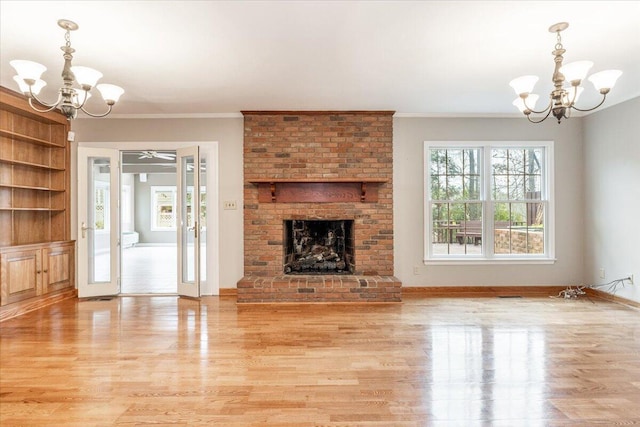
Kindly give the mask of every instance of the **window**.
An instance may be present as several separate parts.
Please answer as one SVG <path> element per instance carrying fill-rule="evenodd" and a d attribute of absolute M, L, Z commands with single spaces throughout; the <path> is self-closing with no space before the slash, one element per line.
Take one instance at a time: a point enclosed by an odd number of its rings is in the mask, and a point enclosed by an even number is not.
<path fill-rule="evenodd" d="M 175 230 L 176 224 L 176 208 L 177 194 L 175 186 L 151 186 L 151 204 L 152 208 L 151 213 L 151 231 L 164 231 Z"/>
<path fill-rule="evenodd" d="M 425 157 L 425 261 L 432 262 L 477 262 L 552 261 L 554 254 L 553 240 L 552 167 L 553 142 L 425 142 Z"/>
<path fill-rule="evenodd" d="M 176 229 L 176 218 L 177 212 L 176 208 L 177 198 L 177 190 L 176 186 L 151 186 L 151 216 L 151 231 L 168 231 Z M 186 206 L 187 216 L 187 224 L 192 224 L 191 212 L 191 208 L 193 196 L 193 187 L 187 187 L 187 194 Z M 201 186 L 201 219 L 204 223 L 206 219 L 206 196 L 205 187 Z"/>

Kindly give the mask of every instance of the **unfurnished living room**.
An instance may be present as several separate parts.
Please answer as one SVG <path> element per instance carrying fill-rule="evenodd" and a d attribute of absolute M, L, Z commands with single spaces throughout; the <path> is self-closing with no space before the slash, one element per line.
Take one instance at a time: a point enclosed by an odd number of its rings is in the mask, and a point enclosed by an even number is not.
<path fill-rule="evenodd" d="M 640 1 L 0 1 L 0 426 L 365 426 L 595 426 L 640 425 L 640 81 Z"/>

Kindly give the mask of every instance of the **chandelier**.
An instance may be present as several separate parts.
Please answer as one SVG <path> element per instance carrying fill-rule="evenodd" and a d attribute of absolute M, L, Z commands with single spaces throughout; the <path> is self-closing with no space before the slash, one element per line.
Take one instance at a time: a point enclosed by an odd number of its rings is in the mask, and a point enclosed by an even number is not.
<path fill-rule="evenodd" d="M 31 107 L 35 110 L 42 113 L 51 111 L 57 107 L 69 120 L 76 119 L 79 109 L 91 117 L 104 117 L 110 113 L 113 106 L 124 92 L 123 88 L 110 84 L 96 84 L 103 74 L 89 67 L 75 66 L 71 64 L 75 50 L 71 47 L 70 32 L 79 29 L 78 24 L 62 18 L 57 24 L 66 31 L 65 36 L 66 45 L 61 47 L 65 61 L 62 72 L 63 86 L 59 89 L 58 98 L 54 103 L 48 103 L 40 100 L 37 96 L 46 83 L 39 78 L 47 68 L 43 65 L 32 61 L 22 60 L 16 60 L 10 61 L 11 66 L 15 69 L 18 75 L 14 77 L 22 93 L 26 96 Z M 98 89 L 107 105 L 107 111 L 101 114 L 93 114 L 85 109 L 85 103 L 91 96 L 90 91 L 95 85 Z M 73 88 L 74 80 L 81 88 Z"/>
<path fill-rule="evenodd" d="M 618 70 L 606 70 L 591 75 L 589 79 L 602 96 L 602 100 L 592 108 L 582 109 L 575 106 L 584 88 L 580 86 L 582 81 L 586 76 L 589 70 L 594 64 L 590 61 L 577 61 L 563 65 L 563 55 L 566 51 L 563 47 L 561 40 L 561 32 L 570 26 L 566 21 L 549 26 L 549 32 L 556 33 L 557 41 L 553 52 L 555 67 L 552 79 L 554 87 L 550 95 L 550 101 L 545 109 L 537 111 L 535 107 L 539 95 L 531 93 L 535 84 L 540 79 L 536 76 L 530 75 L 518 77 L 509 83 L 519 97 L 513 103 L 527 118 L 531 123 L 539 123 L 548 118 L 551 113 L 560 123 L 563 118 L 569 118 L 572 110 L 586 112 L 594 110 L 602 105 L 611 89 L 622 72 Z M 537 119 L 532 119 L 531 113 L 545 115 Z M 569 86 L 563 86 L 567 81 Z"/>

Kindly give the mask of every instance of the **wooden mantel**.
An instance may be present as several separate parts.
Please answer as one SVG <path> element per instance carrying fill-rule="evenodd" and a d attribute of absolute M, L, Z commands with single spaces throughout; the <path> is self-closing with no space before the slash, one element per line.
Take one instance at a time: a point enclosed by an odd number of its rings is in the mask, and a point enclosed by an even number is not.
<path fill-rule="evenodd" d="M 351 202 L 374 203 L 378 202 L 378 187 L 389 180 L 380 178 L 333 178 L 299 179 L 266 178 L 264 179 L 252 179 L 248 181 L 258 186 L 258 202 L 263 203 L 273 203 L 277 202 L 288 203 L 315 203 L 338 202 Z"/>

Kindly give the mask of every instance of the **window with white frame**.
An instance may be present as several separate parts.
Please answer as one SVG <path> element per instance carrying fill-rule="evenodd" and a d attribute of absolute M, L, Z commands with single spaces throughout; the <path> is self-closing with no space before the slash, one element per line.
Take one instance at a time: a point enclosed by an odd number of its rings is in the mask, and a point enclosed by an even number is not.
<path fill-rule="evenodd" d="M 175 186 L 151 186 L 151 231 L 166 231 L 175 230 L 176 224 L 176 212 L 177 192 Z"/>
<path fill-rule="evenodd" d="M 175 230 L 176 227 L 177 209 L 176 205 L 177 201 L 177 190 L 176 186 L 151 186 L 151 231 L 166 231 Z M 188 187 L 186 198 L 187 223 L 191 225 L 191 207 L 194 191 L 193 187 Z M 200 203 L 201 219 L 204 223 L 206 216 L 206 193 L 205 188 L 203 185 L 200 190 L 201 194 Z"/>
<path fill-rule="evenodd" d="M 552 189 L 553 185 L 553 142 L 435 142 L 427 141 L 425 145 L 425 262 L 451 261 L 474 262 L 550 261 L 554 258 Z"/>

